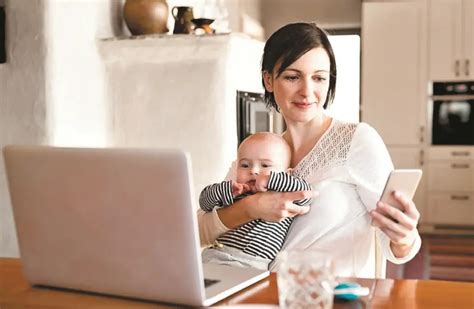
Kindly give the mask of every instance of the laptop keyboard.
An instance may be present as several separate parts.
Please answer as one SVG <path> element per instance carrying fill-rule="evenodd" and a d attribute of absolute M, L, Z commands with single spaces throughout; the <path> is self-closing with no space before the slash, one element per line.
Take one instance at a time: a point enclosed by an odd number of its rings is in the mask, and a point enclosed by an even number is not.
<path fill-rule="evenodd" d="M 206 288 L 216 283 L 220 282 L 220 280 L 206 279 L 204 279 L 205 288 Z"/>

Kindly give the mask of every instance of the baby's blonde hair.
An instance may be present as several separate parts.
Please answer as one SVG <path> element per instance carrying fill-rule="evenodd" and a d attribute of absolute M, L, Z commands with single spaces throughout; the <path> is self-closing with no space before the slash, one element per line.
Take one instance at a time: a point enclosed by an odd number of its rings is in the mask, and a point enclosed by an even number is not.
<path fill-rule="evenodd" d="M 240 156 L 241 149 L 251 142 L 259 142 L 266 141 L 271 142 L 275 144 L 279 144 L 287 155 L 285 159 L 286 166 L 289 167 L 291 160 L 291 149 L 289 145 L 284 138 L 280 135 L 275 133 L 267 132 L 257 132 L 245 138 L 239 146 L 238 151 L 238 156 Z"/>

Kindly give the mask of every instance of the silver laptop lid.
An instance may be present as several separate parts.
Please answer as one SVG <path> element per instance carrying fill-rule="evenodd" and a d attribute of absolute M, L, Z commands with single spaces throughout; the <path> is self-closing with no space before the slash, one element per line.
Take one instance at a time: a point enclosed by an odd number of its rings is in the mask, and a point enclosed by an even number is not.
<path fill-rule="evenodd" d="M 31 283 L 171 302 L 202 304 L 204 300 L 203 278 L 196 217 L 193 205 L 192 179 L 190 158 L 184 151 L 174 150 L 53 148 L 37 146 L 6 146 L 4 152 L 7 174 L 22 261 L 25 274 Z"/>

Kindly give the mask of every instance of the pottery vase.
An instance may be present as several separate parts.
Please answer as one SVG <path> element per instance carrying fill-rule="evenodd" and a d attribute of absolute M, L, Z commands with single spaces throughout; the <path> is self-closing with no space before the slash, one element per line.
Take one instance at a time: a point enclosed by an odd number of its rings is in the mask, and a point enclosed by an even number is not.
<path fill-rule="evenodd" d="M 159 34 L 168 32 L 167 24 L 168 16 L 168 6 L 165 0 L 126 0 L 123 10 L 124 19 L 132 35 Z"/>
<path fill-rule="evenodd" d="M 188 6 L 176 6 L 172 8 L 171 12 L 175 20 L 175 24 L 174 27 L 173 34 L 188 34 L 192 33 L 193 27 L 192 19 L 194 18 L 193 12 L 193 8 Z"/>

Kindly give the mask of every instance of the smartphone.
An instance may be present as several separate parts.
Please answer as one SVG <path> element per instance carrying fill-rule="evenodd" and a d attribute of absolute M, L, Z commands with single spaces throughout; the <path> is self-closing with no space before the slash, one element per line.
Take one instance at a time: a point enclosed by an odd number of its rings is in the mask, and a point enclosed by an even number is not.
<path fill-rule="evenodd" d="M 393 191 L 398 191 L 404 194 L 408 198 L 412 199 L 415 193 L 420 180 L 422 175 L 422 170 L 418 169 L 394 169 L 390 174 L 388 178 L 380 200 L 385 203 L 398 208 L 398 203 L 393 196 Z"/>

